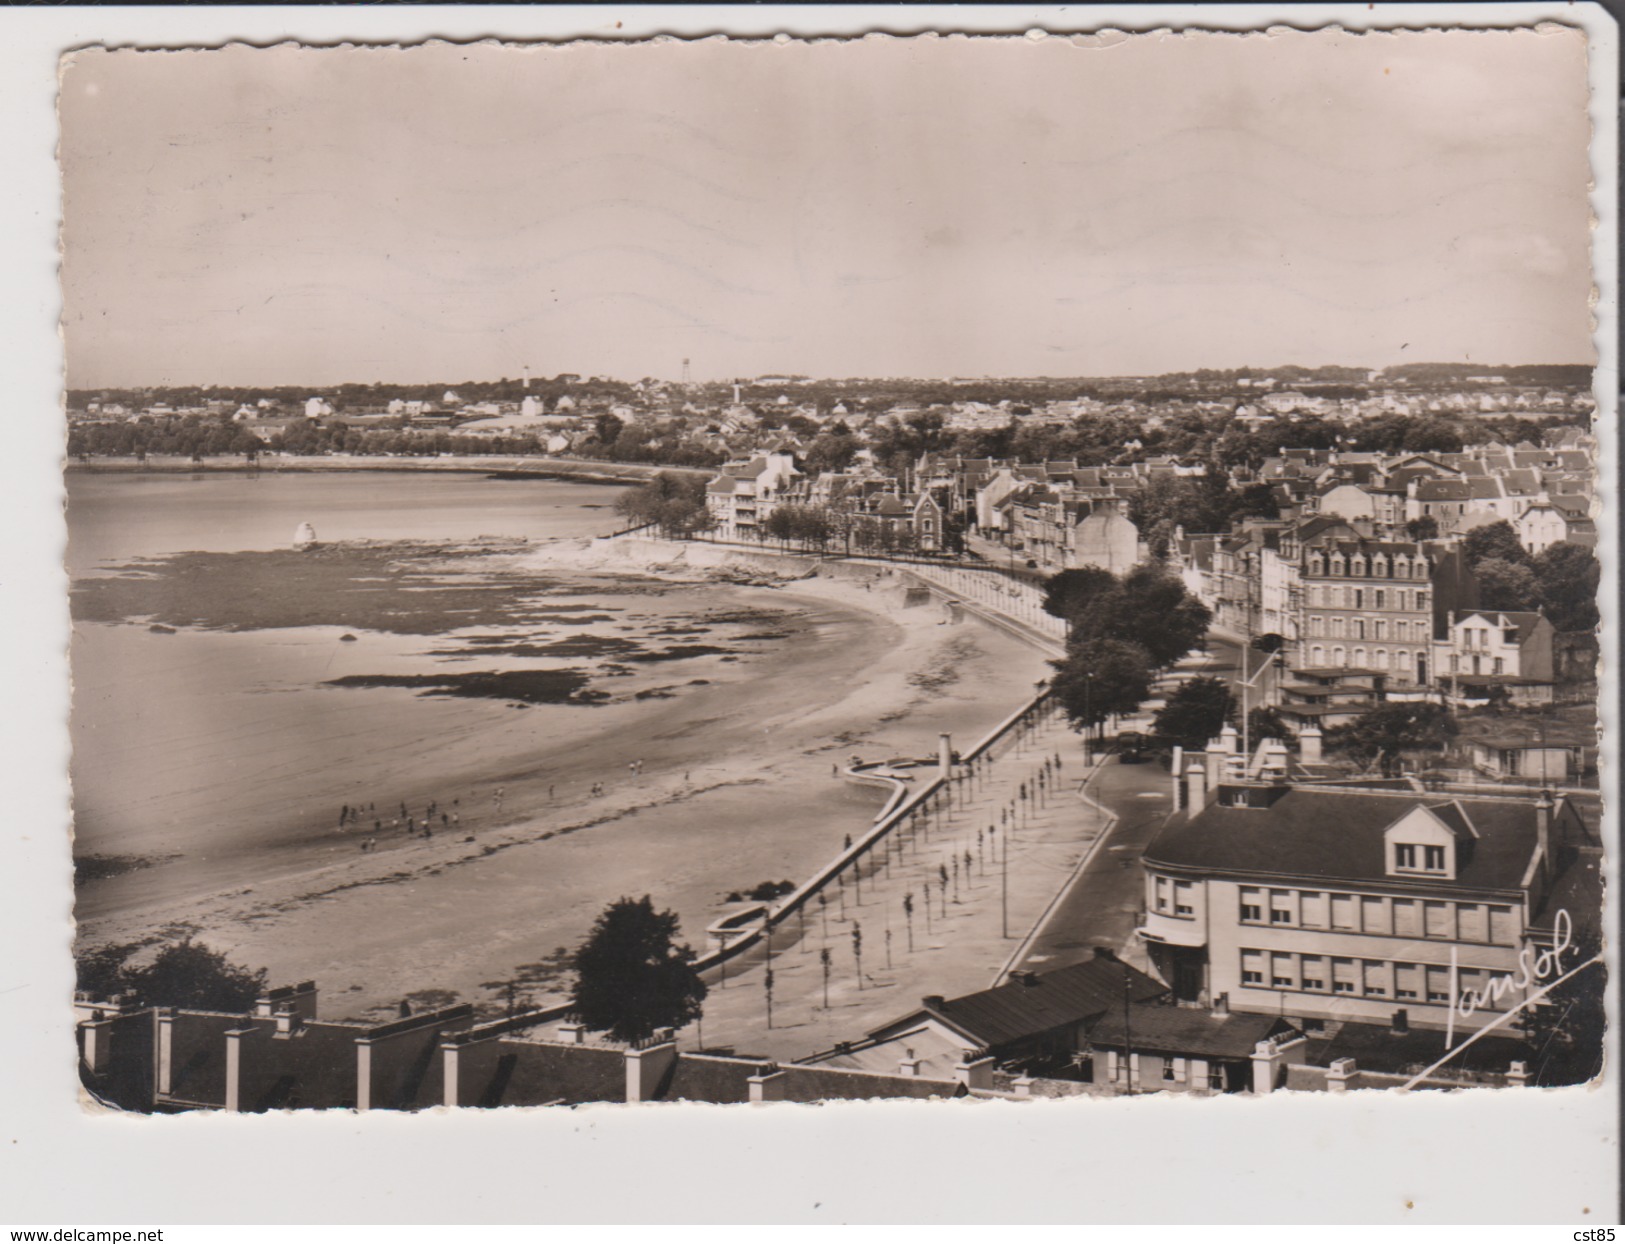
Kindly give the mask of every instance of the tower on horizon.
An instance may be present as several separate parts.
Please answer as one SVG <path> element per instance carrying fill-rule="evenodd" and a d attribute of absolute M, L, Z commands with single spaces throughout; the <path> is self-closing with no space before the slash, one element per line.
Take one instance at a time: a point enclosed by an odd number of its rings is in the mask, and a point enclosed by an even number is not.
<path fill-rule="evenodd" d="M 685 386 L 691 385 L 691 376 L 690 359 L 684 358 L 682 361 L 682 370 L 681 383 Z"/>

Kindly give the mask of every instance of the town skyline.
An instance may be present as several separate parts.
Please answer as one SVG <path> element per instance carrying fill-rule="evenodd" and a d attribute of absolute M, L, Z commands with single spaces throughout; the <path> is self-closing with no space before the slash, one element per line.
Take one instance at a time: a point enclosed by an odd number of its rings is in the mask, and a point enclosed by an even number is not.
<path fill-rule="evenodd" d="M 680 372 L 685 357 L 701 382 L 787 371 L 816 376 L 1137 376 L 1319 355 L 1331 339 L 1377 368 L 1415 358 L 1563 363 L 1592 360 L 1583 41 L 1556 27 L 1539 31 L 1355 36 L 1337 32 L 1084 41 L 866 40 L 840 46 L 695 43 L 653 58 L 632 47 L 406 49 L 413 74 L 393 60 L 239 48 L 177 56 L 95 51 L 66 62 L 62 92 L 67 370 L 73 388 L 193 383 L 201 365 L 250 385 L 415 382 L 432 374 L 505 375 L 544 352 L 587 375 Z"/>

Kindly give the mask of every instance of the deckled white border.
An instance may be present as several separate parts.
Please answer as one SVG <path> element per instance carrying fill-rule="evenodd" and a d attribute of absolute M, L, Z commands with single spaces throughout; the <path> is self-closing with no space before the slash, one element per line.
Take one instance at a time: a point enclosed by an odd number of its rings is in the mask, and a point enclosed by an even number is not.
<path fill-rule="evenodd" d="M 0 278 L 7 431 L 1 463 L 8 527 L 0 558 L 8 665 L 0 753 L 6 769 L 0 846 L 0 1226 L 244 1222 L 1362 1222 L 1565 1222 L 1576 1228 L 1616 1222 L 1617 1088 L 1525 1094 L 1514 1104 L 1493 1093 L 1246 1100 L 983 1104 L 964 1110 L 895 1102 L 769 1111 L 686 1107 L 406 1116 L 94 1118 L 78 1112 L 65 1000 L 72 981 L 66 958 L 66 613 L 61 555 L 56 278 L 55 64 L 61 50 L 92 44 L 187 47 L 232 41 L 413 42 L 426 39 L 793 35 L 1183 28 L 1510 26 L 1548 19 L 1587 28 L 1591 52 L 1599 416 L 1605 654 L 1617 649 L 1616 186 L 1617 29 L 1600 7 L 1562 4 L 1480 5 L 1032 8 L 388 8 L 12 9 L 0 11 Z M 1603 685 L 1607 790 L 1616 786 L 1618 662 L 1606 661 Z M 1610 880 L 1617 884 L 1617 812 L 1609 808 Z M 1617 1022 L 1609 1045 L 1615 1085 L 1620 1065 Z"/>

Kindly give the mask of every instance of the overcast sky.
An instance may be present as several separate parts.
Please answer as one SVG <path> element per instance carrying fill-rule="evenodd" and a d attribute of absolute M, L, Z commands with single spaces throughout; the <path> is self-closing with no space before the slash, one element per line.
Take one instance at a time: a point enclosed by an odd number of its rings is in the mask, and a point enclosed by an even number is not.
<path fill-rule="evenodd" d="M 1109 48 L 1059 40 L 878 40 L 817 45 L 671 44 L 524 49 L 436 46 L 415 49 L 80 53 L 64 72 L 61 103 L 65 230 L 65 329 L 71 386 L 453 381 L 563 372 L 677 378 L 686 356 L 697 380 L 790 371 L 820 376 L 1107 375 L 1246 365 L 1591 362 L 1584 41 L 1578 32 L 1132 36 Z"/>

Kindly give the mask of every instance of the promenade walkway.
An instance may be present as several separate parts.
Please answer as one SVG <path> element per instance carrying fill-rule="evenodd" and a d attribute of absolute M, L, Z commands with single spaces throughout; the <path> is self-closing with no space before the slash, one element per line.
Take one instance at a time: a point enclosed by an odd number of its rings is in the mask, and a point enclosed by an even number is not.
<path fill-rule="evenodd" d="M 767 943 L 705 974 L 711 989 L 703 1021 L 679 1035 L 684 1045 L 724 1046 L 780 1058 L 799 1057 L 856 1037 L 917 1005 L 923 992 L 952 996 L 988 987 L 1074 872 L 1107 823 L 1105 815 L 1075 794 L 1086 774 L 1081 743 L 1056 709 L 1044 709 L 1033 724 L 1000 741 L 990 758 L 953 783 L 948 793 L 914 816 L 809 908 L 779 927 Z M 772 1028 L 767 1027 L 767 977 L 773 971 Z M 822 955 L 830 957 L 826 1008 Z"/>

